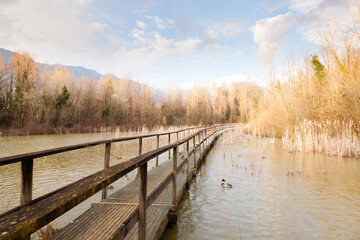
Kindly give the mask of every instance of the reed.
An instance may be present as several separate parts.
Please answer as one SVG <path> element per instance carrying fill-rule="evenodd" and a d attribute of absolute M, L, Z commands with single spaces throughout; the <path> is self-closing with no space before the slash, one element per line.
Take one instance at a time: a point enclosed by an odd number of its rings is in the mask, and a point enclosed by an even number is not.
<path fill-rule="evenodd" d="M 290 151 L 307 153 L 312 152 L 318 152 L 330 155 L 359 158 L 360 156 L 359 131 L 360 129 L 360 122 L 355 123 L 354 121 L 341 121 L 337 120 L 333 121 L 315 121 L 305 120 L 294 127 L 293 131 L 286 129 L 283 138 L 283 143 L 286 149 Z"/>

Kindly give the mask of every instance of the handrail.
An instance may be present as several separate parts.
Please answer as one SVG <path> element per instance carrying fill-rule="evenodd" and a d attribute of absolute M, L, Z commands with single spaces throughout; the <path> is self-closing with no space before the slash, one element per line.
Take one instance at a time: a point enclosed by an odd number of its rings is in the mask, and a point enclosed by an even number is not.
<path fill-rule="evenodd" d="M 144 231 L 144 219 L 146 219 L 146 209 L 167 184 L 169 180 L 168 176 L 159 187 L 158 190 L 152 192 L 150 196 L 146 197 L 147 162 L 153 159 L 162 153 L 173 150 L 173 170 L 172 174 L 173 186 L 173 191 L 176 191 L 176 176 L 179 167 L 183 167 L 185 161 L 188 170 L 188 163 L 190 154 L 195 153 L 194 149 L 189 154 L 189 141 L 210 129 L 214 130 L 212 134 L 205 135 L 199 142 L 199 145 L 208 139 L 211 135 L 215 134 L 216 129 L 222 129 L 222 125 L 219 126 L 206 127 L 177 142 L 156 149 L 110 167 L 106 167 L 105 169 L 74 182 L 66 186 L 32 200 L 30 195 L 23 204 L 0 215 L 0 233 L 7 233 L 4 235 L 0 235 L 0 239 L 5 238 L 15 239 L 20 238 L 25 238 L 40 228 L 44 226 L 64 213 L 93 195 L 102 189 L 104 190 L 109 185 L 133 170 L 139 167 L 140 176 L 139 195 L 140 197 L 138 210 L 129 221 L 133 224 L 135 220 L 139 220 L 139 230 Z M 103 144 L 108 144 L 112 142 L 139 139 L 146 137 L 171 134 L 172 133 L 164 133 L 160 134 L 155 134 L 108 140 L 95 142 L 96 145 Z M 177 154 L 178 146 L 187 143 L 187 155 L 183 163 L 177 166 Z M 22 184 L 27 189 L 32 188 L 32 163 L 31 161 L 31 171 L 30 178 L 23 175 Z M 95 146 L 89 143 L 66 147 L 66 151 L 78 149 L 80 145 L 84 148 L 88 146 Z M 38 151 L 29 157 L 26 158 L 22 155 L 22 159 L 32 159 L 36 156 L 40 156 Z M 171 132 L 174 133 L 188 130 L 188 129 Z M 49 154 L 49 152 L 41 151 L 45 154 Z M 174 200 L 175 192 L 173 195 L 173 206 Z M 53 151 L 48 150 L 51 155 Z M 27 179 L 31 183 L 26 183 Z M 143 236 L 143 232 L 138 233 Z"/>
<path fill-rule="evenodd" d="M 29 160 L 36 158 L 47 156 L 64 152 L 71 151 L 94 146 L 110 143 L 127 141 L 132 140 L 147 138 L 151 137 L 167 135 L 182 132 L 188 130 L 199 129 L 203 127 L 192 127 L 189 128 L 168 132 L 156 134 L 151 134 L 141 135 L 126 137 L 116 138 L 107 140 L 103 140 L 85 143 L 72 145 L 56 148 L 39 151 L 16 155 L 0 158 L 0 166 L 18 162 Z"/>

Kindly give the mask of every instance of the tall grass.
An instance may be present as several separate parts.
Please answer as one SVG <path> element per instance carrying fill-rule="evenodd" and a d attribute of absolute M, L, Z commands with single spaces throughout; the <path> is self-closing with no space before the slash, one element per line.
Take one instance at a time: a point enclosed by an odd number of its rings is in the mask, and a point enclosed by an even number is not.
<path fill-rule="evenodd" d="M 342 156 L 360 158 L 359 130 L 360 122 L 355 124 L 353 121 L 344 122 L 346 121 L 321 121 L 323 122 L 305 120 L 296 126 L 293 131 L 286 130 L 283 139 L 283 143 L 289 151 L 308 152 L 318 152 L 330 155 Z"/>

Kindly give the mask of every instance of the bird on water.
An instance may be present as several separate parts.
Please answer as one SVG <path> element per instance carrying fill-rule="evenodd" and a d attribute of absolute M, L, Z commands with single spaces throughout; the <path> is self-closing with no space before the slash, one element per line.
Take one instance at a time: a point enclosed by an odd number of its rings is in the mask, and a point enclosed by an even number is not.
<path fill-rule="evenodd" d="M 223 180 L 222 178 L 221 183 L 222 181 L 221 185 L 222 187 L 227 188 L 232 188 L 232 185 L 230 183 L 226 183 L 224 178 Z"/>

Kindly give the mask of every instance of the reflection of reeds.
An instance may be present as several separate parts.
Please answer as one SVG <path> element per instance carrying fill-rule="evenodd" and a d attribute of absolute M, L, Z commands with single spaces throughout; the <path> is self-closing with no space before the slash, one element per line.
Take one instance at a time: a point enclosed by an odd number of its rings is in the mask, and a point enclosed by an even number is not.
<path fill-rule="evenodd" d="M 358 135 L 360 122 L 356 124 L 352 121 L 344 122 L 346 121 L 323 121 L 321 122 L 304 120 L 295 127 L 293 131 L 286 130 L 283 139 L 283 144 L 289 151 L 306 152 L 319 152 L 331 155 L 360 158 L 360 147 Z"/>

